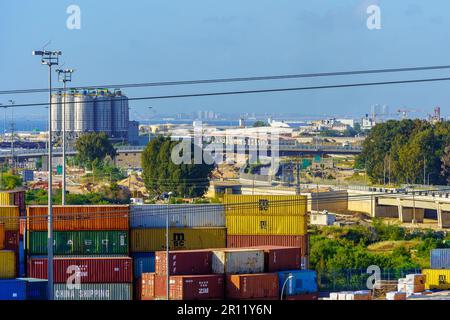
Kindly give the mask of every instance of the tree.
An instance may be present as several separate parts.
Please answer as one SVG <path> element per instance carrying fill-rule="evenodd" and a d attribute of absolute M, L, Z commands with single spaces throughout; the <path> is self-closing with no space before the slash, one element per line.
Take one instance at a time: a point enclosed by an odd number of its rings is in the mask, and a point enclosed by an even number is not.
<path fill-rule="evenodd" d="M 1 180 L 2 188 L 3 188 L 7 190 L 12 190 L 18 187 L 22 186 L 22 180 L 20 176 L 15 175 L 8 173 L 6 173 L 2 175 L 2 182 Z"/>
<path fill-rule="evenodd" d="M 448 184 L 450 184 L 450 144 L 448 145 L 447 145 L 441 159 L 442 163 L 441 170 L 441 174 Z"/>
<path fill-rule="evenodd" d="M 253 127 L 267 127 L 269 126 L 268 123 L 267 123 L 263 121 L 259 120 L 253 123 Z"/>
<path fill-rule="evenodd" d="M 111 143 L 108 138 L 107 134 L 103 132 L 97 133 L 88 133 L 83 135 L 77 139 L 75 147 L 78 153 L 77 157 L 78 157 L 79 162 L 86 166 L 91 166 L 94 161 L 100 162 L 104 160 L 108 155 L 112 158 L 114 158 L 116 154 L 116 151 Z"/>
<path fill-rule="evenodd" d="M 190 144 L 191 154 L 189 163 L 175 164 L 172 158 L 172 150 L 181 142 L 173 141 L 169 138 L 159 136 L 147 144 L 142 154 L 142 159 L 143 177 L 145 185 L 151 195 L 158 196 L 165 192 L 174 192 L 175 196 L 192 197 L 202 196 L 205 192 L 209 185 L 209 176 L 215 165 L 205 163 L 205 159 L 203 159 L 201 164 L 194 164 L 193 160 L 195 152 L 204 152 L 192 143 Z"/>

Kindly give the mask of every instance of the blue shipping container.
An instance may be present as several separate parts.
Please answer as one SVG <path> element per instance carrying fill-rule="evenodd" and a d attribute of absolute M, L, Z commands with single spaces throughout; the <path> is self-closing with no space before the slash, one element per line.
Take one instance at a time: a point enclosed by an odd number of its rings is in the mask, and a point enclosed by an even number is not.
<path fill-rule="evenodd" d="M 278 272 L 280 294 L 282 289 L 284 284 L 285 284 L 283 295 L 287 295 L 289 296 L 302 294 L 307 293 L 314 293 L 318 292 L 317 275 L 316 271 L 310 270 L 290 270 L 288 271 L 284 271 Z"/>
<path fill-rule="evenodd" d="M 28 300 L 46 300 L 47 298 L 48 281 L 47 280 L 31 278 L 19 278 L 16 280 L 22 280 L 26 282 L 27 283 L 26 298 Z"/>
<path fill-rule="evenodd" d="M 133 258 L 134 278 L 136 279 L 140 277 L 142 273 L 146 273 L 155 272 L 155 254 L 154 252 L 151 252 L 147 253 L 134 253 L 130 256 Z"/>
<path fill-rule="evenodd" d="M 10 279 L 12 280 L 0 280 L 0 300 L 26 300 L 26 296 L 27 282 L 22 280 L 14 279 Z"/>
<path fill-rule="evenodd" d="M 24 242 L 25 241 L 21 240 L 19 242 L 19 263 L 18 274 L 20 278 L 26 277 L 26 263 Z"/>

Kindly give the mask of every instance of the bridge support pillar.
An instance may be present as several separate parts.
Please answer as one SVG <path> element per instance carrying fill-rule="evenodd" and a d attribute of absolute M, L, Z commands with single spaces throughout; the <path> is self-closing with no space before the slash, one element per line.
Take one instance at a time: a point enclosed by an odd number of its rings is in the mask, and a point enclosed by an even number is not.
<path fill-rule="evenodd" d="M 417 223 L 423 223 L 425 210 L 422 208 L 415 208 L 405 207 L 399 204 L 398 208 L 399 220 L 403 223 L 412 223 L 410 222 Z"/>
<path fill-rule="evenodd" d="M 440 203 L 437 203 L 437 210 L 438 226 L 441 228 L 450 228 L 450 212 L 446 211 L 443 211 L 441 208 Z"/>

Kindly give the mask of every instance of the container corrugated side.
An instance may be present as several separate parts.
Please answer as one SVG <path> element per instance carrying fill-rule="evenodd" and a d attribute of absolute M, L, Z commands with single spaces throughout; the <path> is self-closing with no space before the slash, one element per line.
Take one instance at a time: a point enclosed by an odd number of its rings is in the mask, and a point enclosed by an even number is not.
<path fill-rule="evenodd" d="M 218 274 L 236 274 L 259 273 L 264 273 L 264 251 L 256 249 L 227 249 L 225 250 L 214 250 L 212 257 L 212 272 Z"/>
<path fill-rule="evenodd" d="M 67 284 L 54 284 L 54 299 L 57 300 L 132 300 L 132 284 L 124 283 L 81 283 L 80 289 L 74 288 L 68 288 Z"/>
<path fill-rule="evenodd" d="M 171 300 L 216 300 L 224 298 L 224 276 L 214 274 L 212 275 L 186 275 L 170 276 L 169 281 L 169 294 Z M 154 275 L 154 281 L 155 299 L 166 299 L 166 286 L 167 280 L 166 276 Z"/>
<path fill-rule="evenodd" d="M 58 231 L 54 232 L 54 255 L 109 255 L 125 255 L 129 253 L 128 238 L 128 231 L 113 231 L 65 231 L 67 232 Z M 47 232 L 39 232 L 29 232 L 28 243 L 28 251 L 30 255 L 43 255 L 47 254 Z"/>
<path fill-rule="evenodd" d="M 137 279 L 141 277 L 143 273 L 150 273 L 155 272 L 155 254 L 154 252 L 151 252 L 147 253 L 134 253 L 130 255 L 133 259 L 134 279 Z"/>
<path fill-rule="evenodd" d="M 0 280 L 0 300 L 26 300 L 26 291 L 27 285 L 25 281 L 16 279 L 13 279 L 9 280 Z"/>
<path fill-rule="evenodd" d="M 223 205 L 209 204 L 200 204 L 196 205 L 186 204 L 173 204 L 169 205 L 142 205 L 130 206 L 130 228 L 164 228 L 166 225 L 166 216 L 169 211 L 169 223 L 170 227 L 183 228 L 210 227 L 225 227 L 225 211 Z"/>
<path fill-rule="evenodd" d="M 226 210 L 226 215 L 302 215 L 306 215 L 307 209 L 307 197 L 302 195 L 242 195 L 224 194 L 224 203 Z"/>
<path fill-rule="evenodd" d="M 210 274 L 212 270 L 211 266 L 212 264 L 212 251 L 207 249 L 208 250 L 192 250 L 170 251 L 169 254 L 169 270 L 170 275 L 193 275 Z M 167 255 L 165 251 L 157 251 L 155 254 L 155 272 L 159 275 L 163 275 L 167 274 Z"/>
<path fill-rule="evenodd" d="M 154 300 L 155 296 L 155 273 L 143 273 L 141 276 L 140 281 L 140 285 L 136 286 L 141 289 L 140 290 L 137 295 L 140 299 L 141 300 Z"/>
<path fill-rule="evenodd" d="M 430 268 L 433 269 L 450 269 L 450 249 L 432 249 L 430 253 Z"/>
<path fill-rule="evenodd" d="M 17 251 L 19 247 L 19 240 L 20 242 L 19 232 L 17 231 L 6 231 L 5 234 L 4 246 L 4 250 L 8 250 Z"/>
<path fill-rule="evenodd" d="M 189 250 L 213 248 L 222 248 L 226 246 L 226 228 L 170 228 L 169 233 L 170 238 L 169 239 L 170 250 Z M 131 229 L 130 243 L 132 252 L 148 252 L 166 250 L 166 231 L 165 227 L 160 229 Z"/>
<path fill-rule="evenodd" d="M 438 289 L 439 290 L 450 290 L 450 270 L 448 269 L 425 269 L 421 271 L 426 277 L 425 289 L 430 290 Z"/>
<path fill-rule="evenodd" d="M 281 290 L 284 283 L 286 283 L 284 290 L 283 295 L 291 296 L 308 293 L 318 293 L 317 275 L 316 271 L 310 270 L 289 270 L 287 271 L 282 271 L 278 272 L 279 284 Z M 287 278 L 292 277 L 289 279 Z"/>
<path fill-rule="evenodd" d="M 0 209 L 0 222 L 3 222 L 5 225 L 5 230 L 8 231 L 19 231 L 20 226 L 19 219 L 19 208 L 16 206 L 1 206 Z"/>
<path fill-rule="evenodd" d="M 5 245 L 5 226 L 3 222 L 0 222 L 0 250 L 3 250 Z"/>
<path fill-rule="evenodd" d="M 254 247 L 264 251 L 265 259 L 265 272 L 274 272 L 284 270 L 296 270 L 301 268 L 301 248 L 291 247 L 265 246 Z"/>
<path fill-rule="evenodd" d="M 0 251 L 0 279 L 10 279 L 15 278 L 17 274 L 16 265 L 16 256 L 14 251 L 9 251 L 4 250 Z"/>
<path fill-rule="evenodd" d="M 129 206 L 123 205 L 81 205 L 77 206 L 73 205 L 67 206 L 53 206 L 54 224 L 54 231 L 69 231 L 92 230 L 129 230 Z M 47 206 L 27 206 L 28 228 L 29 231 L 47 231 Z"/>
<path fill-rule="evenodd" d="M 74 275 L 78 267 L 80 273 L 81 283 L 131 283 L 133 278 L 132 259 L 127 257 L 95 257 L 83 258 L 79 257 L 73 258 L 68 258 L 56 257 L 54 260 L 54 279 L 55 283 L 66 283 L 68 279 Z M 31 257 L 28 262 L 28 271 L 30 277 L 41 279 L 47 279 L 47 259 L 39 257 Z"/>
<path fill-rule="evenodd" d="M 309 235 L 308 234 L 304 235 L 289 236 L 283 235 L 227 235 L 227 247 L 232 248 L 252 247 L 257 246 L 275 246 L 298 247 L 301 249 L 301 255 L 304 256 L 308 255 L 309 250 Z"/>
<path fill-rule="evenodd" d="M 26 282 L 26 299 L 29 300 L 47 300 L 47 296 L 48 282 L 47 280 L 31 278 L 19 278 L 16 280 L 21 280 Z"/>
<path fill-rule="evenodd" d="M 297 216 L 293 215 L 289 216 L 275 215 L 271 216 L 253 215 L 245 215 L 241 216 L 234 215 L 226 217 L 227 234 L 230 235 L 303 235 L 307 234 L 306 216 Z"/>
<path fill-rule="evenodd" d="M 270 298 L 274 298 L 279 296 L 279 285 L 277 273 L 262 273 L 258 274 L 250 274 L 226 275 L 226 299 L 247 299 Z"/>
<path fill-rule="evenodd" d="M 9 192 L 0 192 L 0 205 L 3 206 L 13 206 L 14 204 L 14 199 L 11 193 Z"/>

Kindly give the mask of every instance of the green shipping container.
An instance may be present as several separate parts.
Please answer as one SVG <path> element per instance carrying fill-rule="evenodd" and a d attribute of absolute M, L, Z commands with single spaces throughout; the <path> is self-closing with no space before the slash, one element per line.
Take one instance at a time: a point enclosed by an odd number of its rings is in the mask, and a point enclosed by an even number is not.
<path fill-rule="evenodd" d="M 129 251 L 128 231 L 62 231 L 60 232 L 54 232 L 54 255 L 127 255 Z M 47 232 L 29 232 L 27 248 L 30 255 L 43 255 L 47 254 Z"/>

